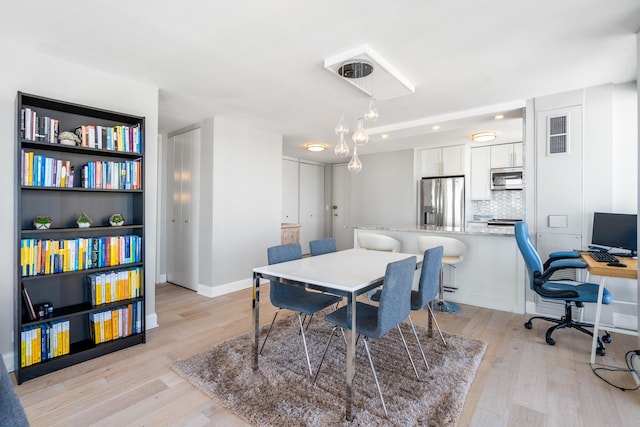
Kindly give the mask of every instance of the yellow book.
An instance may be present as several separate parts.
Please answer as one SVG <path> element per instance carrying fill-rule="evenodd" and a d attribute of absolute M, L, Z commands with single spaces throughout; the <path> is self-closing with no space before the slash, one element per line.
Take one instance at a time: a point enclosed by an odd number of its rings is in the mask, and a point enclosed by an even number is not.
<path fill-rule="evenodd" d="M 103 289 L 104 285 L 103 283 L 104 277 L 103 279 L 103 274 L 97 274 L 96 279 L 96 283 L 95 287 L 96 289 L 95 293 L 96 299 L 95 303 L 96 305 L 100 305 L 104 303 L 103 294 Z"/>
<path fill-rule="evenodd" d="M 63 343 L 64 341 L 63 350 L 63 354 L 69 354 L 70 352 L 70 323 L 69 321 L 65 321 L 63 325 Z"/>
<path fill-rule="evenodd" d="M 57 340 L 57 344 L 58 350 L 57 355 L 60 356 L 64 354 L 64 335 L 63 326 L 62 322 L 58 323 Z"/>
<path fill-rule="evenodd" d="M 119 326 L 119 313 L 117 309 L 116 310 L 112 310 L 111 316 L 112 320 L 112 335 L 114 340 L 120 338 L 121 336 L 121 332 Z"/>
<path fill-rule="evenodd" d="M 34 166 L 33 168 L 34 162 L 34 152 L 29 152 L 28 155 L 28 181 L 27 185 L 29 186 L 33 186 L 33 178 Z"/>
<path fill-rule="evenodd" d="M 35 327 L 35 333 L 33 345 L 33 363 L 37 363 L 41 362 L 41 329 L 39 326 Z"/>
<path fill-rule="evenodd" d="M 99 313 L 93 313 L 92 316 L 94 341 L 97 345 L 101 342 L 100 339 L 100 320 Z"/>
<path fill-rule="evenodd" d="M 27 333 L 24 329 L 22 332 L 21 330 L 21 367 L 25 367 L 26 365 L 27 349 Z"/>
<path fill-rule="evenodd" d="M 107 312 L 103 312 L 104 330 L 104 341 L 108 341 L 112 340 L 112 328 L 111 313 L 112 312 L 108 311 Z"/>

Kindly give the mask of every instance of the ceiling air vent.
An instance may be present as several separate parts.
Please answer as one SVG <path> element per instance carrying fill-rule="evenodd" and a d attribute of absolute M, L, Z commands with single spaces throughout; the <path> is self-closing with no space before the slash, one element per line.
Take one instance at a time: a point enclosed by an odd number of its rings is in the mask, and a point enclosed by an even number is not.
<path fill-rule="evenodd" d="M 363 45 L 324 60 L 324 67 L 331 72 L 339 76 L 368 95 L 378 100 L 388 100 L 415 93 L 415 86 L 378 53 L 367 45 Z"/>
<path fill-rule="evenodd" d="M 567 129 L 568 129 L 568 115 L 561 115 L 559 116 L 552 116 L 548 117 L 548 123 L 547 130 L 548 128 L 547 143 L 547 151 L 548 155 L 561 154 L 569 153 L 569 137 Z"/>

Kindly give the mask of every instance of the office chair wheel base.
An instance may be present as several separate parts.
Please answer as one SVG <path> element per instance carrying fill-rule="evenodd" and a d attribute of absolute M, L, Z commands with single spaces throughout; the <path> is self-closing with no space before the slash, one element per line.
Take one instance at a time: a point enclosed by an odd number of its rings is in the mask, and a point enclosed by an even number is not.
<path fill-rule="evenodd" d="M 606 353 L 605 348 L 597 348 L 596 350 L 596 354 L 599 356 L 605 356 Z"/>
<path fill-rule="evenodd" d="M 546 342 L 547 344 L 552 346 L 556 344 L 555 340 L 554 339 L 550 337 L 546 337 Z"/>
<path fill-rule="evenodd" d="M 461 311 L 460 307 L 456 304 L 451 302 L 445 301 L 436 301 L 433 306 L 433 310 L 436 311 L 444 313 L 456 313 Z"/>
<path fill-rule="evenodd" d="M 532 322 L 528 321 L 529 322 L 524 323 L 524 327 L 527 329 L 532 329 Z"/>
<path fill-rule="evenodd" d="M 611 343 L 612 341 L 611 336 L 608 332 L 604 332 L 606 333 L 601 338 L 604 343 Z"/>

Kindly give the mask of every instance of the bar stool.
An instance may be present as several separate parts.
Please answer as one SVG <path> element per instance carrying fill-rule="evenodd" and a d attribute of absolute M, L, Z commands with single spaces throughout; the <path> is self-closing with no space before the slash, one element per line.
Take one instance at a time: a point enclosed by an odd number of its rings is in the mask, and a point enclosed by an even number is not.
<path fill-rule="evenodd" d="M 366 249 L 379 251 L 400 252 L 401 248 L 401 242 L 398 240 L 389 236 L 370 233 L 358 233 L 357 235 L 358 247 Z"/>
<path fill-rule="evenodd" d="M 427 250 L 439 246 L 443 246 L 443 253 L 442 264 L 449 266 L 453 275 L 451 282 L 455 285 L 455 265 L 463 261 L 466 250 L 466 245 L 461 241 L 454 238 L 439 236 L 425 236 L 417 237 L 418 250 L 422 253 Z M 440 273 L 439 294 L 437 303 L 434 309 L 445 313 L 459 312 L 460 308 L 457 304 L 445 301 L 444 296 L 443 268 Z M 456 289 L 452 285 L 451 288 Z"/>

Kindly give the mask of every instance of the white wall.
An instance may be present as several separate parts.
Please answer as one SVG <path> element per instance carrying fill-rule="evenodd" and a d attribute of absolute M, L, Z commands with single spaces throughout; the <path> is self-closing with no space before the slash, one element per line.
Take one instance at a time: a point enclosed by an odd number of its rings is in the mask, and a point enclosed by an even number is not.
<path fill-rule="evenodd" d="M 158 89 L 93 69 L 76 65 L 37 53 L 20 50 L 0 40 L 0 55 L 3 59 L 0 74 L 0 145 L 3 154 L 0 158 L 0 182 L 4 183 L 0 188 L 0 199 L 10 207 L 0 210 L 0 231 L 4 244 L 0 246 L 0 351 L 8 368 L 13 368 L 13 310 L 14 288 L 17 272 L 14 254 L 16 199 L 14 184 L 16 179 L 15 148 L 15 102 L 17 90 L 29 93 L 95 107 L 146 117 L 145 154 L 145 254 L 146 260 L 145 282 L 147 327 L 156 326 L 155 303 L 156 241 L 157 165 Z"/>
<path fill-rule="evenodd" d="M 351 223 L 355 225 L 370 225 L 379 224 L 416 225 L 417 187 L 414 172 L 414 150 L 405 150 L 394 152 L 390 152 L 360 156 L 364 168 L 359 173 L 351 175 Z"/>
<path fill-rule="evenodd" d="M 636 82 L 630 82 L 625 84 L 615 85 L 613 89 L 613 139 L 614 143 L 613 158 L 613 205 L 615 211 L 629 213 L 637 213 L 637 192 L 630 193 L 628 189 L 636 186 L 638 175 L 638 94 Z"/>
<path fill-rule="evenodd" d="M 212 221 L 212 233 L 202 240 L 212 240 L 212 257 L 200 260 L 201 265 L 211 265 L 211 277 L 201 277 L 199 292 L 213 296 L 250 285 L 253 267 L 267 264 L 266 251 L 267 247 L 280 244 L 280 236 L 282 136 L 221 118 L 213 118 L 213 140 L 203 141 L 203 153 L 206 144 L 213 144 L 212 163 L 201 165 L 202 170 L 208 168 L 212 173 L 209 185 L 212 203 L 211 211 L 202 213 L 203 218 L 210 214 Z M 207 188 L 207 184 L 203 183 L 202 187 Z"/>

